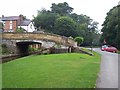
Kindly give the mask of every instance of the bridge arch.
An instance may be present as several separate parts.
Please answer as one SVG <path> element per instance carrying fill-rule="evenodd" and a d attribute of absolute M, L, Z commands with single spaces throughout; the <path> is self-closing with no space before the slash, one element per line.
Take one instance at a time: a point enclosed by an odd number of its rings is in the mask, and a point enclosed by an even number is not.
<path fill-rule="evenodd" d="M 17 42 L 16 40 L 16 46 L 19 54 L 23 56 L 25 56 L 29 54 L 29 51 L 30 45 L 35 45 L 33 44 L 40 46 L 37 48 L 41 48 L 42 42 L 29 41 L 25 41 L 21 40 L 23 41 L 18 40 Z"/>

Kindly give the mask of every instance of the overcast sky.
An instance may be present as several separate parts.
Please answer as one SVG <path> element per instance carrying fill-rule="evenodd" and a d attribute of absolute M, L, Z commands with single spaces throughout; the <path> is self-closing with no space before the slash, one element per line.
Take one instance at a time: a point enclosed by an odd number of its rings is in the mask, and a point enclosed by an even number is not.
<path fill-rule="evenodd" d="M 66 2 L 73 8 L 74 8 L 73 12 L 78 14 L 80 14 L 78 15 L 83 14 L 88 16 L 95 21 L 99 22 L 100 23 L 99 28 L 99 29 L 101 28 L 100 25 L 104 22 L 106 15 L 107 12 L 112 8 L 117 5 L 118 5 L 119 0 L 2 0 L 0 5 L 0 16 L 4 15 L 5 16 L 20 16 L 18 15 L 22 14 L 27 17 L 27 18 L 32 19 L 32 15 L 36 16 L 37 14 L 37 10 L 41 10 L 41 8 L 44 8 L 48 10 L 50 9 L 52 3 L 57 3 L 55 4 Z"/>

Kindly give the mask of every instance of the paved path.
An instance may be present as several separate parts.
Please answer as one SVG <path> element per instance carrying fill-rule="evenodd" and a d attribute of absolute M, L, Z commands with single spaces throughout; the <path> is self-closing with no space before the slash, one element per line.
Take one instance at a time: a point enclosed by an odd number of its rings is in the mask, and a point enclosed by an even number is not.
<path fill-rule="evenodd" d="M 101 51 L 100 49 L 96 48 L 93 50 L 101 54 L 102 55 L 101 60 L 100 72 L 99 77 L 97 81 L 97 88 L 118 88 L 118 54 L 114 53 L 107 52 L 105 51 Z"/>

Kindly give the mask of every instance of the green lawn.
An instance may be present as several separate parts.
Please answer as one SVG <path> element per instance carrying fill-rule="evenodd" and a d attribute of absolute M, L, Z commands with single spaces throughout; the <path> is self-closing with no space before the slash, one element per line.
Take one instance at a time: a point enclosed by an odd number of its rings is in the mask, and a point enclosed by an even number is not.
<path fill-rule="evenodd" d="M 99 55 L 95 53 L 94 56 L 90 56 L 86 54 L 70 53 L 66 53 L 68 54 L 58 54 L 42 55 L 38 55 L 30 56 L 14 60 L 3 64 L 2 68 L 3 70 L 2 76 L 3 82 L 3 88 L 94 88 L 95 86 L 96 80 L 98 76 L 100 64 L 100 55 Z"/>
<path fill-rule="evenodd" d="M 0 64 L 0 90 L 3 90 L 1 89 L 2 87 L 2 64 Z"/>

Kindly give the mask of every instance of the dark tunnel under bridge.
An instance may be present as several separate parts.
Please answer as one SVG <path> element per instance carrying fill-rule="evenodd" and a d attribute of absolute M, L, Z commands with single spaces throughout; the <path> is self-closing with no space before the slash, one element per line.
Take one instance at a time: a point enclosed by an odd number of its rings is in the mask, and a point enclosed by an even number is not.
<path fill-rule="evenodd" d="M 16 47 L 17 45 L 18 52 L 21 56 L 25 56 L 29 55 L 29 49 L 30 45 L 36 45 L 36 44 L 40 46 L 41 46 L 42 43 L 38 42 L 28 41 L 19 41 L 21 42 L 16 42 Z"/>

